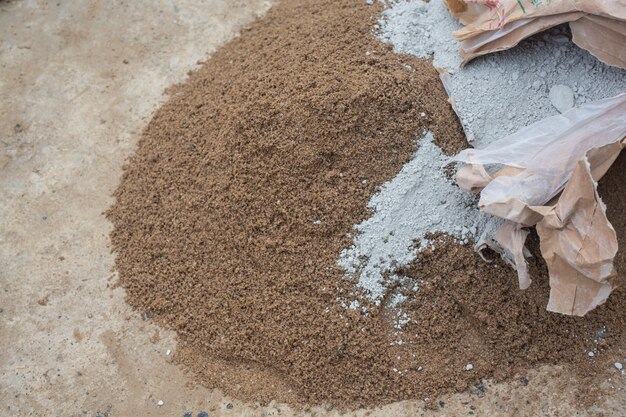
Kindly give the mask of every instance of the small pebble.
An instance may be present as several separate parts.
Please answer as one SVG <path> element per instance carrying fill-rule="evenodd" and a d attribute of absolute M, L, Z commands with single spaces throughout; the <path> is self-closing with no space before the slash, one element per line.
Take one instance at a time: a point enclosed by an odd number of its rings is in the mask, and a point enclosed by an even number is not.
<path fill-rule="evenodd" d="M 164 401 L 163 400 L 159 400 L 157 403 L 158 406 L 162 406 L 164 405 Z"/>
<path fill-rule="evenodd" d="M 198 412 L 197 417 L 209 417 L 208 413 L 203 411 L 199 413 Z"/>
<path fill-rule="evenodd" d="M 622 370 L 623 368 L 623 367 L 622 363 L 618 362 L 617 361 L 614 365 L 618 370 Z"/>
<path fill-rule="evenodd" d="M 468 371 L 473 370 L 473 365 L 472 363 L 468 363 L 465 367 L 465 370 Z"/>
<path fill-rule="evenodd" d="M 226 409 L 233 409 L 234 407 L 235 406 L 231 403 L 228 403 L 226 407 L 228 408 Z"/>
<path fill-rule="evenodd" d="M 593 357 L 595 356 L 594 352 L 590 351 L 589 353 L 588 351 L 588 355 L 589 357 Z"/>
<path fill-rule="evenodd" d="M 165 353 L 168 357 L 171 353 L 171 350 L 168 349 L 168 351 L 167 349 Z"/>
<path fill-rule="evenodd" d="M 183 416 L 184 417 L 193 417 L 193 416 L 191 412 L 185 412 Z"/>

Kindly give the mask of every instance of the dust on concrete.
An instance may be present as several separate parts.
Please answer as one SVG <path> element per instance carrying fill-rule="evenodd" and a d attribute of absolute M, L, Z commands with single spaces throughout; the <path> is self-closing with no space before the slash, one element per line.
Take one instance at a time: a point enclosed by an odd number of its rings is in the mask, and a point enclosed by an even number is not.
<path fill-rule="evenodd" d="M 190 68 L 270 6 L 262 1 L 211 0 L 203 3 L 193 1 L 103 2 L 44 2 L 26 1 L 0 2 L 0 219 L 0 393 L 0 415 L 22 416 L 83 415 L 183 415 L 183 411 L 205 409 L 227 400 L 205 389 L 186 385 L 189 381 L 180 368 L 170 363 L 164 352 L 176 346 L 171 334 L 161 331 L 163 337 L 151 344 L 149 339 L 157 327 L 134 312 L 125 304 L 123 290 L 109 288 L 115 278 L 108 237 L 111 226 L 101 214 L 112 202 L 111 194 L 121 174 L 122 163 L 135 147 L 138 134 L 161 99 L 164 88 L 183 79 Z M 155 404 L 159 399 L 165 402 L 160 408 Z"/>

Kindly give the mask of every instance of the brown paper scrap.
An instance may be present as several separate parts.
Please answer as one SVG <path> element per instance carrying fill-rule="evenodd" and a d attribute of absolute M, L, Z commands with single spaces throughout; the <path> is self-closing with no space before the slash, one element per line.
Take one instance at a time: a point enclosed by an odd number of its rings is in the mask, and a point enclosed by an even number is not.
<path fill-rule="evenodd" d="M 443 0 L 452 15 L 466 26 L 453 33 L 461 42 L 460 54 L 463 58 L 462 66 L 477 56 L 511 48 L 527 37 L 562 23 L 570 22 L 574 42 L 579 46 L 589 51 L 599 59 L 609 65 L 626 68 L 624 41 L 626 37 L 626 7 L 623 0 L 593 0 L 574 2 L 566 0 L 539 1 L 535 0 Z"/>
<path fill-rule="evenodd" d="M 533 0 L 443 0 L 454 17 L 458 18 L 465 27 L 456 32 L 455 35 L 458 39 L 463 40 L 474 36 L 479 33 L 503 28 L 507 25 L 522 19 L 527 19 L 573 12 L 580 12 L 586 14 L 601 16 L 618 20 L 626 21 L 626 10 L 623 0 L 590 0 L 582 1 L 560 0 L 543 1 Z"/>
<path fill-rule="evenodd" d="M 497 29 L 480 33 L 473 37 L 467 38 L 461 42 L 459 54 L 463 59 L 461 65 L 462 67 L 468 62 L 477 57 L 491 53 L 506 50 L 516 46 L 519 42 L 528 37 L 563 23 L 571 22 L 585 16 L 584 13 L 576 12 L 548 16 L 544 16 L 532 19 L 525 19 L 517 21 L 508 25 L 502 29 Z"/>
<path fill-rule="evenodd" d="M 597 192 L 588 161 L 581 159 L 558 201 L 536 226 L 541 242 L 541 252 L 547 263 L 550 274 L 551 292 L 547 310 L 581 316 L 605 301 L 613 289 L 613 280 L 616 275 L 613 265 L 613 260 L 617 252 L 617 236 L 606 216 L 606 210 Z"/>
<path fill-rule="evenodd" d="M 456 178 L 460 187 L 469 192 L 480 193 L 479 209 L 506 220 L 493 235 L 483 241 L 499 253 L 517 269 L 521 289 L 528 288 L 531 282 L 525 260 L 528 256 L 524 245 L 528 232 L 523 228 L 536 225 L 541 242 L 541 252 L 548 265 L 551 289 L 548 310 L 571 315 L 583 315 L 605 301 L 615 286 L 613 260 L 617 251 L 617 237 L 605 214 L 605 207 L 597 193 L 596 183 L 608 170 L 626 144 L 626 94 L 595 102 L 543 120 L 525 128 L 482 149 L 466 149 L 453 159 L 466 163 L 457 173 Z"/>
<path fill-rule="evenodd" d="M 524 244 L 529 233 L 528 230 L 522 228 L 521 225 L 507 220 L 499 229 L 494 237 L 495 241 L 499 243 L 508 256 L 503 257 L 506 260 L 512 260 L 511 265 L 517 269 L 520 289 L 527 289 L 531 283 L 527 265 L 525 260 L 528 256 L 526 252 Z"/>
<path fill-rule="evenodd" d="M 614 66 L 626 69 L 626 22 L 593 15 L 586 15 L 585 17 L 570 22 L 570 26 L 572 33 L 572 41 L 580 47 L 587 50 L 600 60 L 608 65 Z"/>

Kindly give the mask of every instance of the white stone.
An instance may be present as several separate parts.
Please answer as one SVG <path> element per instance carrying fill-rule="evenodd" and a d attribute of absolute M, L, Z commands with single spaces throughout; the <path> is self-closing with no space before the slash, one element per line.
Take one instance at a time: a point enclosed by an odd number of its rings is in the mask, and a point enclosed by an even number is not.
<path fill-rule="evenodd" d="M 570 87 L 563 85 L 555 85 L 550 88 L 549 97 L 551 103 L 558 111 L 562 113 L 570 109 L 574 106 L 574 95 L 572 90 Z"/>

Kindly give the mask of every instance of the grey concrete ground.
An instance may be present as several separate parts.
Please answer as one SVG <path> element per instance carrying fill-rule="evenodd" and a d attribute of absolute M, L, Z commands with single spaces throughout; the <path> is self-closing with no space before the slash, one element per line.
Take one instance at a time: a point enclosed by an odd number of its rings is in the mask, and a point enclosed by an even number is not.
<path fill-rule="evenodd" d="M 212 415 L 338 415 L 320 406 L 301 413 L 280 405 L 245 404 L 194 384 L 181 368 L 171 363 L 166 351 L 175 349 L 173 335 L 143 320 L 125 304 L 122 289 L 110 287 L 115 278 L 108 238 L 111 226 L 101 213 L 108 207 L 125 159 L 132 153 L 141 130 L 158 104 L 164 99 L 163 89 L 182 80 L 189 69 L 271 5 L 265 0 L 196 0 L 70 1 L 0 0 L 0 416 L 183 416 L 184 411 L 207 411 Z M 563 415 L 586 414 L 623 415 L 626 405 L 623 376 L 606 382 L 607 396 L 599 399 L 597 409 L 577 410 L 568 369 L 546 369 L 530 373 L 528 386 L 515 381 L 497 386 L 488 385 L 484 398 L 474 391 L 444 399 L 445 407 L 428 415 Z M 421 401 L 396 403 L 377 410 L 359 410 L 348 414 L 377 416 L 418 415 L 424 413 Z"/>

